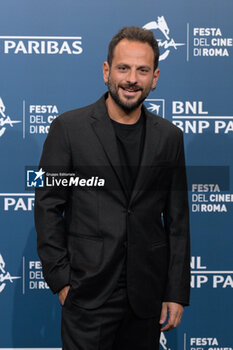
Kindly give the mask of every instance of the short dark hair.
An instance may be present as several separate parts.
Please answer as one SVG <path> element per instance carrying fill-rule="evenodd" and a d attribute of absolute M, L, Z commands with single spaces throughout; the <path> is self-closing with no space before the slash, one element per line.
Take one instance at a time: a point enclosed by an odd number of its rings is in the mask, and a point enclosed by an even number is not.
<path fill-rule="evenodd" d="M 138 41 L 144 43 L 148 43 L 151 47 L 153 49 L 154 55 L 154 70 L 158 67 L 159 55 L 159 50 L 158 43 L 153 34 L 152 31 L 135 26 L 128 26 L 123 28 L 118 31 L 118 32 L 112 39 L 109 44 L 107 61 L 108 61 L 110 68 L 112 63 L 114 52 L 114 50 L 116 46 L 121 40 L 126 39 L 130 41 Z"/>

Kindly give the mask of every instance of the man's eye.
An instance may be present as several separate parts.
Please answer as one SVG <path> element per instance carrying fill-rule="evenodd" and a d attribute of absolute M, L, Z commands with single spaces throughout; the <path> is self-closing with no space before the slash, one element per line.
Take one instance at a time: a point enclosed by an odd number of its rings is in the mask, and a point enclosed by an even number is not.
<path fill-rule="evenodd" d="M 141 68 L 141 72 L 143 73 L 147 73 L 148 71 L 149 70 L 145 68 Z"/>
<path fill-rule="evenodd" d="M 123 66 L 122 66 L 117 68 L 120 69 L 118 70 L 125 71 L 127 68 Z"/>

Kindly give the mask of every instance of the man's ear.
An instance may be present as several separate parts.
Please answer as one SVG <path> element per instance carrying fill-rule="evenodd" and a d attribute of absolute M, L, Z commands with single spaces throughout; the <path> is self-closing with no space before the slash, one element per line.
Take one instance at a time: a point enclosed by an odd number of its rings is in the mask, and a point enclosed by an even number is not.
<path fill-rule="evenodd" d="M 151 89 L 154 90 L 157 84 L 158 78 L 159 78 L 160 70 L 157 68 L 154 72 L 153 78 L 152 85 Z"/>
<path fill-rule="evenodd" d="M 107 61 L 106 60 L 103 64 L 103 78 L 106 84 L 107 83 L 108 83 L 109 78 L 109 74 L 110 70 L 109 65 Z"/>

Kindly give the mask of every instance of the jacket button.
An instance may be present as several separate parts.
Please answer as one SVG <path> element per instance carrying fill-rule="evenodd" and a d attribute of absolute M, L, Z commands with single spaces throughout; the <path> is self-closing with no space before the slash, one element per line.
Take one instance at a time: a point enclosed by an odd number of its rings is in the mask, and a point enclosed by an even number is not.
<path fill-rule="evenodd" d="M 123 245 L 126 249 L 127 245 L 127 241 L 124 241 L 123 244 Z"/>
<path fill-rule="evenodd" d="M 127 210 L 129 211 L 127 211 L 129 215 L 133 213 L 134 212 L 130 209 Z"/>

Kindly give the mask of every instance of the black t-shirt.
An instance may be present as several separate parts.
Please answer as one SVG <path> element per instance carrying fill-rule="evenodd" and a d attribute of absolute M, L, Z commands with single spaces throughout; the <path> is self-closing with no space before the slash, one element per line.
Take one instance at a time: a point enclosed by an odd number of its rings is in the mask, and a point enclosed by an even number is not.
<path fill-rule="evenodd" d="M 143 149 L 145 133 L 145 118 L 142 113 L 137 122 L 133 124 L 123 124 L 111 119 L 115 132 L 119 153 L 120 159 L 122 166 L 122 171 L 124 180 L 129 196 L 130 196 L 137 175 L 138 169 L 140 162 Z"/>
<path fill-rule="evenodd" d="M 124 180 L 127 190 L 129 199 L 137 176 L 143 150 L 145 135 L 145 117 L 142 112 L 140 117 L 136 123 L 132 124 L 123 124 L 115 121 L 111 119 L 115 132 L 121 164 L 122 164 L 122 172 Z M 123 267 L 118 283 L 121 286 L 126 287 L 126 262 L 125 260 Z"/>

